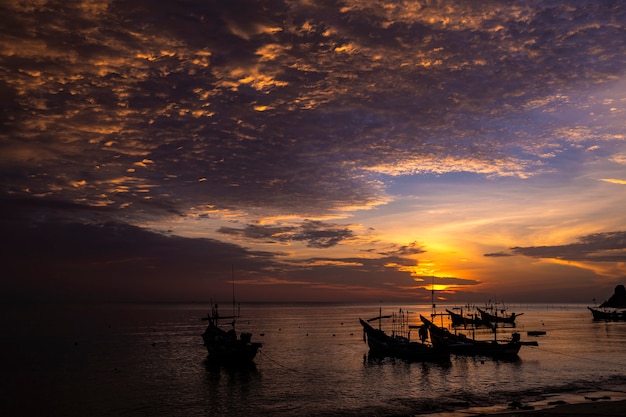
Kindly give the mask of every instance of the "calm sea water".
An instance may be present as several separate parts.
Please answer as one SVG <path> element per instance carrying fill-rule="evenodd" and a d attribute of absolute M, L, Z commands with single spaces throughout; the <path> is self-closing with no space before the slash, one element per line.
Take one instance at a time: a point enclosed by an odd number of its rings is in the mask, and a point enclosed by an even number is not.
<path fill-rule="evenodd" d="M 0 415 L 57 416 L 395 416 L 443 411 L 457 406 L 495 404 L 552 393 L 580 390 L 604 390 L 626 385 L 626 322 L 593 322 L 589 311 L 582 305 L 509 305 L 509 311 L 523 313 L 515 330 L 521 332 L 523 340 L 537 340 L 540 347 L 523 347 L 517 361 L 500 361 L 484 358 L 451 357 L 451 364 L 413 363 L 390 359 L 370 359 L 358 319 L 376 316 L 380 305 L 301 304 L 242 304 L 238 330 L 251 330 L 254 339 L 264 344 L 251 369 L 227 369 L 208 366 L 200 335 L 205 328 L 200 318 L 206 315 L 208 306 L 197 304 L 161 305 L 47 305 L 6 307 L 2 310 Z M 383 305 L 383 313 L 390 313 L 402 308 L 413 313 L 411 321 L 419 325 L 419 313 L 430 313 L 428 306 Z M 547 331 L 545 336 L 533 338 L 526 335 L 529 330 Z M 505 338 L 509 330 L 500 330 L 499 337 Z M 222 314 L 228 312 L 229 306 L 223 305 Z"/>

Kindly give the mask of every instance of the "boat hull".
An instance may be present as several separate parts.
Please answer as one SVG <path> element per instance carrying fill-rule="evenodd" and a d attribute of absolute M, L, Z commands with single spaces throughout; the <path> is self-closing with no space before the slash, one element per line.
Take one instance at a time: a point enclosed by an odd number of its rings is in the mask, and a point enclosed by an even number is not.
<path fill-rule="evenodd" d="M 601 321 L 626 321 L 626 310 L 602 310 L 589 307 L 588 308 L 592 313 L 594 320 Z"/>
<path fill-rule="evenodd" d="M 479 326 L 488 325 L 481 318 L 475 317 L 468 317 L 454 312 L 450 310 L 445 311 L 450 315 L 451 321 L 453 326 L 465 326 L 463 327 L 472 326 Z"/>
<path fill-rule="evenodd" d="M 381 330 L 376 329 L 363 320 L 359 319 L 362 326 L 367 337 L 367 343 L 372 355 L 384 357 L 393 357 L 403 359 L 410 361 L 449 361 L 449 353 L 447 349 L 419 342 L 412 342 L 405 338 L 401 337 L 393 337 L 388 335 Z"/>
<path fill-rule="evenodd" d="M 208 353 L 208 359 L 213 362 L 218 362 L 229 364 L 239 364 L 253 361 L 258 351 L 262 344 L 250 341 L 250 334 L 242 333 L 239 338 L 234 331 L 225 331 L 213 325 L 209 325 L 202 335 L 203 341 Z"/>
<path fill-rule="evenodd" d="M 507 342 L 497 341 L 475 340 L 461 334 L 454 334 L 446 329 L 437 326 L 421 315 L 421 319 L 428 329 L 431 340 L 434 346 L 439 346 L 447 348 L 452 354 L 468 356 L 485 356 L 497 358 L 517 358 L 520 350 L 522 346 L 527 345 L 537 346 L 537 342 L 522 342 L 515 338 Z"/>
<path fill-rule="evenodd" d="M 508 316 L 500 316 L 488 313 L 487 311 L 477 308 L 481 316 L 482 321 L 485 323 L 498 323 L 515 324 L 515 320 L 518 315 L 514 313 Z"/>
<path fill-rule="evenodd" d="M 449 343 L 448 346 L 452 354 L 467 356 L 478 356 L 501 357 L 517 357 L 521 348 L 521 344 L 515 343 L 509 343 L 503 344 L 493 341 L 494 342 L 482 341 L 475 341 L 467 343 L 461 342 Z"/>

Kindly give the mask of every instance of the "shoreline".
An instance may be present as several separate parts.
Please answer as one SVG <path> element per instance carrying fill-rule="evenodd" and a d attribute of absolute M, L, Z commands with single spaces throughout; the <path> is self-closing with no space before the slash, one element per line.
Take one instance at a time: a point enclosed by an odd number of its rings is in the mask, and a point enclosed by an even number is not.
<path fill-rule="evenodd" d="M 626 400 L 622 399 L 620 400 L 605 400 L 591 401 L 580 403 L 575 403 L 559 404 L 548 408 L 529 410 L 514 410 L 495 413 L 479 414 L 463 414 L 467 416 L 488 417 L 562 417 L 568 416 L 591 417 L 601 416 L 612 417 L 619 417 L 623 416 L 626 409 Z"/>
<path fill-rule="evenodd" d="M 626 409 L 626 390 L 620 390 L 626 387 L 616 387 L 616 390 L 592 391 L 594 392 L 584 391 L 547 395 L 543 399 L 524 402 L 517 401 L 507 404 L 479 407 L 473 407 L 440 413 L 424 414 L 429 417 L 562 417 L 569 416 L 588 417 L 597 416 L 622 417 Z"/>

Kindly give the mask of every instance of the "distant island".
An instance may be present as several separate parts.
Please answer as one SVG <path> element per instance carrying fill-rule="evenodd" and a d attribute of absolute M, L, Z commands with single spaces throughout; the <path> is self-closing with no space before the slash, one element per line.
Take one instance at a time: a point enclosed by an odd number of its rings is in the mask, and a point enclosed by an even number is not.
<path fill-rule="evenodd" d="M 622 307 L 626 307 L 626 290 L 625 286 L 620 284 L 615 287 L 614 294 L 606 301 L 600 305 L 600 307 L 617 308 Z"/>

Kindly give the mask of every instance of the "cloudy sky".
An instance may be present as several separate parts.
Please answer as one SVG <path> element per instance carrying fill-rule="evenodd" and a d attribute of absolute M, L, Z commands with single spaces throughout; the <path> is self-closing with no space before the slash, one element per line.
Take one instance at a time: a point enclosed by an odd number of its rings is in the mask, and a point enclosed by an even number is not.
<path fill-rule="evenodd" d="M 622 1 L 572 0 L 433 1 L 395 0 L 32 0 L 4 0 L 0 6 L 0 230 L 3 297 L 15 300 L 144 301 L 186 301 L 230 298 L 231 269 L 234 265 L 238 298 L 247 301 L 301 300 L 430 302 L 430 286 L 435 283 L 438 297 L 452 302 L 485 300 L 581 302 L 608 299 L 616 285 L 626 281 L 626 7 Z"/>

